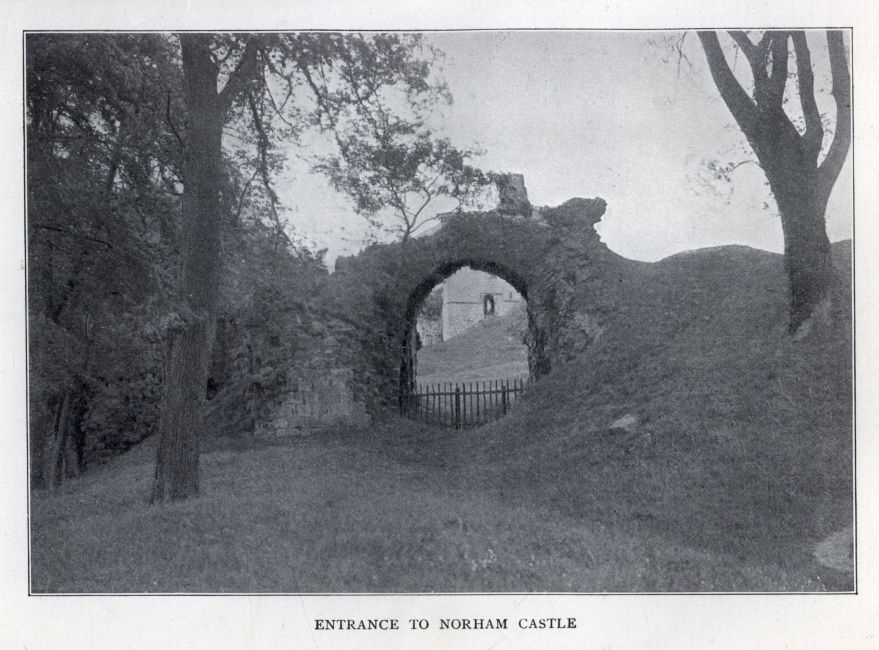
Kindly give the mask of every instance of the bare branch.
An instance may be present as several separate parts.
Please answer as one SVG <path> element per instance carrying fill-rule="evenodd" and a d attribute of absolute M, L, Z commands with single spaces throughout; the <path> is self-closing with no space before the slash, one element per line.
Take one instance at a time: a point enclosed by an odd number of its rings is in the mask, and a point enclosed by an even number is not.
<path fill-rule="evenodd" d="M 760 50 L 763 43 L 762 39 L 760 45 L 753 43 L 745 32 L 740 30 L 731 30 L 727 32 L 733 39 L 745 55 L 747 59 L 752 65 L 758 62 L 760 55 Z M 764 40 L 767 34 L 764 34 Z"/>
<path fill-rule="evenodd" d="M 729 175 L 733 172 L 742 167 L 746 165 L 754 165 L 763 170 L 763 168 L 759 161 L 750 159 L 742 160 L 728 165 L 722 170 L 724 174 Z"/>
<path fill-rule="evenodd" d="M 850 147 L 852 134 L 851 119 L 851 81 L 842 30 L 827 30 L 827 36 L 832 78 L 832 92 L 836 105 L 836 124 L 834 136 L 826 157 L 819 168 L 819 179 L 825 196 L 828 196 L 841 170 Z"/>
<path fill-rule="evenodd" d="M 691 61 L 686 55 L 683 49 L 684 43 L 689 32 L 684 31 L 679 40 L 675 42 L 674 46 L 673 46 L 677 53 L 677 66 L 676 71 L 678 80 L 680 78 L 681 62 L 686 62 L 688 66 L 692 69 L 693 66 Z"/>
<path fill-rule="evenodd" d="M 413 222 L 417 220 L 421 213 L 427 206 L 433 198 L 433 194 L 427 189 L 423 189 L 423 194 L 425 199 L 415 212 L 413 214 Z"/>
<path fill-rule="evenodd" d="M 784 93 L 788 75 L 788 32 L 773 32 L 770 47 L 772 63 L 771 73 L 767 83 L 767 94 L 768 106 L 775 109 L 780 109 L 783 103 Z"/>
<path fill-rule="evenodd" d="M 809 154 L 813 157 L 816 163 L 821 147 L 824 133 L 821 117 L 816 102 L 814 90 L 814 75 L 811 63 L 810 53 L 804 31 L 795 31 L 791 35 L 795 50 L 800 101 L 805 121 L 805 131 L 803 135 L 803 141 Z"/>
<path fill-rule="evenodd" d="M 413 228 L 411 232 L 413 233 L 419 230 L 424 226 L 429 223 L 440 220 L 442 216 L 438 214 L 433 216 L 426 219 L 422 220 Z"/>
<path fill-rule="evenodd" d="M 706 56 L 712 76 L 723 99 L 746 136 L 753 134 L 757 111 L 754 101 L 744 89 L 732 72 L 726 60 L 718 39 L 717 34 L 713 31 L 698 31 L 697 33 Z"/>
<path fill-rule="evenodd" d="M 767 67 L 770 43 L 772 39 L 772 32 L 765 31 L 758 45 L 752 42 L 745 32 L 732 29 L 729 34 L 741 49 L 749 63 L 754 83 L 754 96 L 758 105 L 766 105 L 770 103 L 770 87 Z"/>

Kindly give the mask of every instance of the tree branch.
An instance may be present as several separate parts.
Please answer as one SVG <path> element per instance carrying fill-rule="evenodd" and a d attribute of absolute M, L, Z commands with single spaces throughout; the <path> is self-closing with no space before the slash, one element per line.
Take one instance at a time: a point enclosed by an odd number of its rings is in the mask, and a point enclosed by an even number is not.
<path fill-rule="evenodd" d="M 819 181 L 825 196 L 828 196 L 841 170 L 850 147 L 852 134 L 851 119 L 851 81 L 842 30 L 827 30 L 827 36 L 832 78 L 832 92 L 836 105 L 836 121 L 834 137 L 826 157 L 819 167 Z"/>
<path fill-rule="evenodd" d="M 425 188 L 422 190 L 425 197 L 425 199 L 421 204 L 419 208 L 413 213 L 413 220 L 417 220 L 422 212 L 432 200 L 433 196 L 431 192 Z"/>
<path fill-rule="evenodd" d="M 754 83 L 754 95 L 757 105 L 765 105 L 769 103 L 769 79 L 767 71 L 768 56 L 771 39 L 771 31 L 765 31 L 758 44 L 754 44 L 743 30 L 730 30 L 729 34 L 741 49 L 749 63 Z"/>
<path fill-rule="evenodd" d="M 257 52 L 259 48 L 258 37 L 250 34 L 247 38 L 242 56 L 235 69 L 230 75 L 226 84 L 219 94 L 219 100 L 224 112 L 238 96 L 254 78 L 257 70 Z"/>
<path fill-rule="evenodd" d="M 103 245 L 108 249 L 112 249 L 113 247 L 108 241 L 98 238 L 78 233 L 62 228 L 45 224 L 33 223 L 29 223 L 29 226 L 38 229 L 49 230 L 49 231 L 61 233 L 74 238 L 82 239 Z"/>
<path fill-rule="evenodd" d="M 335 139 L 340 148 L 344 148 L 337 128 L 337 118 L 325 94 L 315 81 L 307 65 L 297 59 L 296 65 L 305 79 L 307 84 L 314 94 L 315 100 L 318 106 L 318 120 L 322 114 L 328 117 L 330 130 L 333 131 Z M 326 91 L 326 86 L 323 90 Z"/>
<path fill-rule="evenodd" d="M 742 51 L 750 63 L 755 63 L 759 55 L 759 46 L 753 43 L 745 32 L 740 30 L 731 30 L 727 32 L 733 39 Z"/>
<path fill-rule="evenodd" d="M 767 92 L 768 106 L 774 109 L 780 109 L 783 102 L 788 73 L 788 32 L 773 32 L 770 46 L 772 61 L 771 73 L 767 83 Z"/>
<path fill-rule="evenodd" d="M 688 34 L 685 30 L 678 41 L 673 44 L 673 46 L 678 55 L 677 62 L 677 78 L 680 79 L 680 71 L 682 62 L 686 62 L 688 66 L 692 69 L 693 65 L 683 50 L 683 45 Z"/>
<path fill-rule="evenodd" d="M 166 109 L 165 114 L 166 120 L 173 134 L 180 145 L 181 149 L 185 149 L 185 145 L 174 124 L 171 115 L 171 91 L 169 87 L 167 91 L 166 102 Z"/>
<path fill-rule="evenodd" d="M 805 124 L 805 131 L 802 137 L 805 146 L 810 155 L 816 162 L 821 148 L 824 133 L 821 117 L 816 102 L 814 90 L 814 75 L 811 63 L 810 53 L 804 31 L 795 31 L 791 35 L 795 51 L 800 101 L 804 116 Z"/>
<path fill-rule="evenodd" d="M 268 165 L 268 156 L 270 141 L 258 107 L 252 93 L 248 93 L 248 101 L 257 134 L 258 158 L 257 169 L 269 198 L 269 205 L 276 234 L 284 238 L 289 245 L 293 243 L 284 231 L 282 222 L 277 210 L 278 198 L 271 184 Z"/>
<path fill-rule="evenodd" d="M 272 74 L 284 81 L 287 87 L 286 97 L 280 105 L 276 102 L 263 69 L 261 77 L 265 91 L 276 114 L 283 123 L 288 126 L 291 130 L 295 128 L 293 124 L 289 122 L 283 112 L 294 93 L 294 87 L 292 79 L 292 73 L 285 74 L 274 65 L 271 58 L 266 52 L 264 47 L 260 45 L 259 52 L 267 70 Z"/>
<path fill-rule="evenodd" d="M 753 132 L 756 119 L 757 109 L 753 100 L 744 89 L 732 72 L 726 60 L 715 31 L 698 31 L 697 33 L 703 48 L 713 78 L 723 99 L 736 121 L 748 138 Z M 748 39 L 749 44 L 753 46 Z"/>
<path fill-rule="evenodd" d="M 256 177 L 259 173 L 259 169 L 257 168 L 242 189 L 239 197 L 237 209 L 233 219 L 233 223 L 236 223 L 240 217 L 248 191 Z"/>
<path fill-rule="evenodd" d="M 433 216 L 426 219 L 422 220 L 412 229 L 412 233 L 413 233 L 420 229 L 427 224 L 441 219 L 441 215 L 438 214 Z"/>

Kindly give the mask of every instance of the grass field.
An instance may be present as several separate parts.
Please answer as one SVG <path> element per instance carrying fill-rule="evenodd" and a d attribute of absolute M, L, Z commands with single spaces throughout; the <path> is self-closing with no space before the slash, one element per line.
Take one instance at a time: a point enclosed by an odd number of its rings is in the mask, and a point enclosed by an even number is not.
<path fill-rule="evenodd" d="M 523 342 L 524 332 L 527 322 L 524 310 L 518 309 L 503 316 L 485 319 L 458 335 L 435 345 L 422 347 L 417 356 L 417 382 L 424 384 L 434 384 L 447 382 L 480 381 L 528 378 L 527 349 Z"/>
<path fill-rule="evenodd" d="M 151 507 L 146 503 L 152 471 L 152 442 L 68 484 L 55 494 L 35 493 L 32 499 L 32 584 L 35 592 L 184 592 L 813 591 L 853 589 L 852 575 L 843 564 L 834 569 L 818 563 L 813 552 L 817 543 L 852 524 L 852 432 L 849 243 L 833 246 L 841 278 L 832 327 L 795 343 L 785 333 L 785 281 L 779 256 L 740 247 L 703 250 L 651 264 L 631 264 L 618 319 L 586 354 L 539 381 L 509 416 L 479 429 L 457 432 L 387 417 L 365 432 L 341 432 L 270 445 L 241 441 L 229 446 L 215 440 L 202 458 L 202 496 L 184 503 Z M 637 439 L 622 441 L 606 431 L 609 423 L 628 412 L 642 420 Z"/>

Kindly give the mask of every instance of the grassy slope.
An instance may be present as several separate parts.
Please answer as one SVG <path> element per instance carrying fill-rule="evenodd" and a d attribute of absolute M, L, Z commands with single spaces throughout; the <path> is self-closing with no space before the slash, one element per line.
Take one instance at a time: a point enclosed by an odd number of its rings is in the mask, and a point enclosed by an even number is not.
<path fill-rule="evenodd" d="M 692 548 L 728 554 L 745 562 L 764 561 L 818 578 L 810 556 L 813 544 L 831 532 L 852 523 L 851 423 L 850 248 L 847 241 L 833 247 L 842 282 L 836 301 L 834 330 L 795 343 L 784 333 L 786 288 L 780 257 L 741 247 L 728 247 L 675 256 L 655 265 L 632 269 L 629 301 L 617 325 L 585 356 L 536 386 L 518 412 L 486 433 L 480 448 L 489 471 L 488 484 L 517 485 L 527 498 L 591 522 L 639 524 L 640 530 Z M 638 415 L 649 438 L 628 449 L 614 443 L 605 426 L 626 412 Z M 824 575 L 838 587 L 839 576 Z"/>
<path fill-rule="evenodd" d="M 464 332 L 443 342 L 422 348 L 418 354 L 417 379 L 419 383 L 430 384 L 446 382 L 476 381 L 502 379 L 526 378 L 528 374 L 527 349 L 522 342 L 526 318 L 523 312 L 515 311 L 503 316 L 482 320 Z"/>
<path fill-rule="evenodd" d="M 851 366 L 847 292 L 850 254 L 846 244 L 833 247 L 843 278 L 834 331 L 794 343 L 784 334 L 785 284 L 779 256 L 734 246 L 676 256 L 654 265 L 632 263 L 622 294 L 628 297 L 619 319 L 584 357 L 540 381 L 509 417 L 481 429 L 458 433 L 391 419 L 365 434 L 344 433 L 240 452 L 222 451 L 203 455 L 202 497 L 187 503 L 147 508 L 152 452 L 141 449 L 64 487 L 59 495 L 35 495 L 33 502 L 33 582 L 36 591 L 532 591 L 811 590 L 851 588 L 849 576 L 818 566 L 810 555 L 815 541 L 851 523 Z M 615 443 L 605 431 L 609 422 L 627 412 L 638 414 L 649 437 L 628 446 Z"/>

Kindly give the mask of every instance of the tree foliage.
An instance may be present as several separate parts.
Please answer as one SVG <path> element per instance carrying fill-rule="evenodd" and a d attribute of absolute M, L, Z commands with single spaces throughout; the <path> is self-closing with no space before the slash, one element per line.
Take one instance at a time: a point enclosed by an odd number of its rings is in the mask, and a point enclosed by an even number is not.
<path fill-rule="evenodd" d="M 67 474 L 76 474 L 104 448 L 125 447 L 147 434 L 154 427 L 160 371 L 154 342 L 136 335 L 151 312 L 161 310 L 174 256 L 180 151 L 165 123 L 170 87 L 175 86 L 177 69 L 164 42 L 150 36 L 50 35 L 32 34 L 26 38 L 26 62 L 28 249 L 32 481 L 34 485 L 58 484 Z"/>
<path fill-rule="evenodd" d="M 223 132 L 229 125 L 250 130 L 255 145 L 254 170 L 244 189 L 259 177 L 278 234 L 284 232 L 271 179 L 273 142 L 281 132 L 294 139 L 307 125 L 338 134 L 358 132 L 360 122 L 374 123 L 377 115 L 387 115 L 392 122 L 394 113 L 387 111 L 383 98 L 392 92 L 417 114 L 443 93 L 443 85 L 430 83 L 430 63 L 420 56 L 421 42 L 416 36 L 337 34 L 264 34 L 220 35 L 186 33 L 179 35 L 182 59 L 185 130 L 180 139 L 184 146 L 181 260 L 177 284 L 174 326 L 168 333 L 165 382 L 160 437 L 152 499 L 156 502 L 186 498 L 198 492 L 199 438 L 203 435 L 205 390 L 217 316 L 222 245 L 221 224 L 234 205 L 223 165 Z"/>
<path fill-rule="evenodd" d="M 338 147 L 334 168 L 322 169 L 366 211 L 394 205 L 389 194 L 373 194 L 363 186 L 347 185 L 334 172 L 389 175 L 401 194 L 445 195 L 461 201 L 486 178 L 468 162 L 475 152 L 459 149 L 427 128 L 427 114 L 449 94 L 431 70 L 437 54 L 416 36 L 392 34 L 225 34 L 189 33 L 177 35 L 29 34 L 27 41 L 27 133 L 31 415 L 34 485 L 55 484 L 103 456 L 159 432 L 153 501 L 180 499 L 197 493 L 199 440 L 208 433 L 206 413 L 251 430 L 285 386 L 287 368 L 308 339 L 321 336 L 311 299 L 327 274 L 320 257 L 297 245 L 274 188 L 275 176 L 284 164 L 281 143 L 299 145 L 299 155 L 313 159 L 321 154 L 302 145 L 307 130 L 329 133 Z M 421 214 L 419 209 L 408 225 L 411 235 Z"/>
<path fill-rule="evenodd" d="M 125 449 L 157 431 L 167 366 L 163 351 L 169 335 L 180 322 L 179 302 L 175 297 L 175 276 L 180 257 L 182 170 L 185 162 L 187 131 L 184 115 L 180 51 L 172 37 L 153 35 L 32 34 L 26 40 L 27 226 L 28 243 L 29 382 L 32 485 L 39 487 L 56 484 L 109 455 Z M 255 154 L 251 152 L 240 161 L 229 154 L 221 183 L 221 197 L 231 216 L 221 223 L 225 236 L 220 292 L 220 313 L 239 314 L 266 285 L 279 285 L 283 274 L 301 279 L 304 291 L 314 283 L 306 279 L 325 273 L 320 259 L 301 249 L 294 251 L 274 220 L 265 191 L 252 183 Z M 299 295 L 293 286 L 288 295 Z"/>
<path fill-rule="evenodd" d="M 446 138 L 435 138 L 431 131 L 418 124 L 390 120 L 384 114 L 376 124 L 361 124 L 359 128 L 338 138 L 340 154 L 324 160 L 316 168 L 327 174 L 335 188 L 353 197 L 357 211 L 367 217 L 375 228 L 383 228 L 397 235 L 403 243 L 438 216 L 426 217 L 426 209 L 437 197 L 447 197 L 454 200 L 459 208 L 463 207 L 491 182 L 488 176 L 468 162 L 479 152 L 471 149 L 458 149 Z M 380 219 L 381 211 L 390 209 L 393 219 L 389 225 Z"/>
<path fill-rule="evenodd" d="M 334 187 L 353 198 L 355 209 L 367 218 L 374 227 L 395 233 L 405 241 L 432 219 L 425 218 L 425 210 L 436 197 L 447 196 L 461 206 L 490 181 L 471 161 L 480 151 L 454 146 L 449 139 L 437 136 L 429 126 L 429 115 L 439 105 L 452 102 L 447 86 L 431 72 L 441 53 L 426 45 L 418 35 L 377 34 L 368 38 L 359 34 L 338 35 L 300 35 L 269 44 L 267 75 L 261 80 L 273 107 L 286 106 L 296 94 L 296 84 L 302 82 L 311 92 L 311 123 L 332 134 L 337 150 L 331 155 L 315 155 L 314 170 L 327 175 Z M 276 84 L 285 88 L 284 99 L 275 102 L 271 90 Z M 388 210 L 392 216 L 390 225 L 382 219 Z M 291 120 L 281 118 L 289 126 Z"/>

